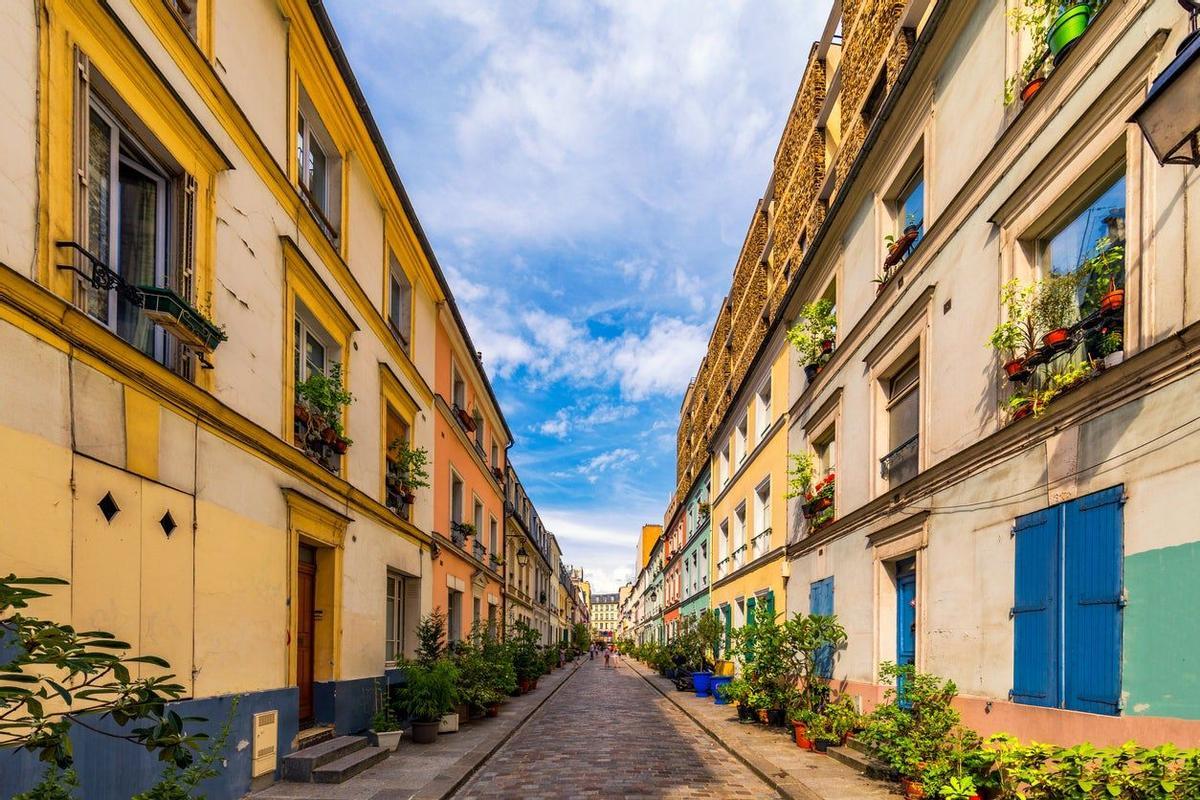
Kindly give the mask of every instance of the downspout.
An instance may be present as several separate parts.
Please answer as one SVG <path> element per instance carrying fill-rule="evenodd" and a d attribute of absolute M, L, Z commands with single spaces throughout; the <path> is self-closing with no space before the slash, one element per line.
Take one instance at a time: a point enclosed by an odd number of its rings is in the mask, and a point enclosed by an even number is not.
<path fill-rule="evenodd" d="M 503 552 L 507 555 L 507 543 L 508 539 L 507 526 L 508 513 L 507 476 L 510 465 L 509 452 L 515 443 L 511 439 L 504 451 L 505 481 L 502 486 L 503 493 L 501 531 L 503 546 Z M 507 558 L 504 558 L 501 588 L 501 641 L 507 641 L 508 570 L 509 565 Z"/>

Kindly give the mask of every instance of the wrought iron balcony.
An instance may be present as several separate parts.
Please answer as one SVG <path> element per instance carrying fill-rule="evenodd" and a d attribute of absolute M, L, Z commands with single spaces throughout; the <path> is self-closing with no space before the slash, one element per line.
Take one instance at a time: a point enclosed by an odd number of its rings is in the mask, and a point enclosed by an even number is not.
<path fill-rule="evenodd" d="M 918 470 L 917 465 L 919 434 L 911 437 L 880 459 L 880 475 L 894 485 L 901 483 L 915 476 Z"/>
<path fill-rule="evenodd" d="M 482 561 L 486 555 L 486 547 L 480 542 L 476 540 L 473 544 L 473 555 L 478 559 Z"/>

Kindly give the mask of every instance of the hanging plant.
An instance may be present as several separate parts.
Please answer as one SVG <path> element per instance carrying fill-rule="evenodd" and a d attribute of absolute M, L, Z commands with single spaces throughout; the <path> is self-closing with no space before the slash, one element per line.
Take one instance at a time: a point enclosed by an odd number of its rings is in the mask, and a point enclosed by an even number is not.
<path fill-rule="evenodd" d="M 788 486 L 787 499 L 805 496 L 809 492 L 815 472 L 814 460 L 810 452 L 792 453 L 788 454 L 789 462 L 787 473 Z"/>
<path fill-rule="evenodd" d="M 788 329 L 786 336 L 789 342 L 797 349 L 799 363 L 803 366 L 811 381 L 823 365 L 827 362 L 833 351 L 836 334 L 836 314 L 833 302 L 826 297 L 807 304 L 801 311 L 795 323 Z"/>
<path fill-rule="evenodd" d="M 427 467 L 429 459 L 428 452 L 425 448 L 412 448 L 406 440 L 398 437 L 388 445 L 389 454 L 388 473 L 389 482 L 394 481 L 398 492 L 404 495 L 411 495 L 414 489 L 429 487 Z"/>

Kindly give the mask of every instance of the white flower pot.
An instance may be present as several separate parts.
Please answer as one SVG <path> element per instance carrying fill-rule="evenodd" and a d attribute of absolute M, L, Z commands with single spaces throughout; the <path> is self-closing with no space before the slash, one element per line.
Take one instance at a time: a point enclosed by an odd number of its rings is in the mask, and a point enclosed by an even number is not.
<path fill-rule="evenodd" d="M 438 730 L 439 734 L 457 732 L 459 729 L 459 716 L 455 711 L 442 716 Z"/>
<path fill-rule="evenodd" d="M 401 730 L 382 732 L 378 732 L 371 730 L 368 734 L 371 745 L 377 747 L 391 751 L 396 751 L 401 740 L 403 731 Z"/>

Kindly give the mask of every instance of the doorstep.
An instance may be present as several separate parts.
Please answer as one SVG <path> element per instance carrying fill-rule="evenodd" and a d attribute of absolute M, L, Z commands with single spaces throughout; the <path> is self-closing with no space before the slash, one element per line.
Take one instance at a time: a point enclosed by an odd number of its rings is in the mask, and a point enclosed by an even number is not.
<path fill-rule="evenodd" d="M 796 746 L 789 730 L 738 723 L 734 705 L 716 705 L 710 697 L 699 698 L 692 692 L 680 692 L 669 679 L 663 677 L 642 663 L 625 659 L 632 669 L 701 727 L 714 739 L 788 800 L 895 800 L 895 784 L 873 779 L 829 756 L 803 750 Z"/>
<path fill-rule="evenodd" d="M 413 744 L 406 735 L 397 750 L 381 762 L 339 784 L 280 782 L 251 795 L 252 800 L 440 800 L 450 795 L 474 773 L 476 769 L 526 723 L 531 717 L 582 665 L 582 661 L 540 677 L 537 689 L 528 694 L 509 699 L 501 707 L 499 717 L 483 718 L 460 725 L 459 733 L 439 735 L 435 743 L 427 745 Z"/>

